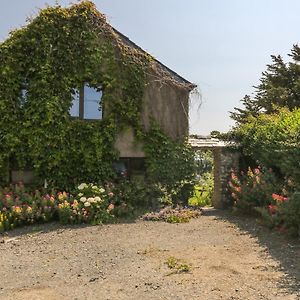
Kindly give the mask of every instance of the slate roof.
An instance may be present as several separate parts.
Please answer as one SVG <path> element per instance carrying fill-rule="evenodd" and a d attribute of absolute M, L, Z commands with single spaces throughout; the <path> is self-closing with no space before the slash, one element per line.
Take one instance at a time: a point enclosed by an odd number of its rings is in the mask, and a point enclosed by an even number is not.
<path fill-rule="evenodd" d="M 196 85 L 190 82 L 175 72 L 159 61 L 157 59 L 153 58 L 153 59 L 162 69 L 164 71 L 168 74 L 175 80 L 179 83 L 182 84 L 186 85 L 189 89 L 189 90 L 193 90 L 196 86 Z M 116 35 L 120 38 L 122 42 L 128 46 L 136 49 L 146 54 L 149 54 L 139 46 L 132 41 L 126 36 L 120 32 L 116 29 L 112 27 L 113 30 Z"/>

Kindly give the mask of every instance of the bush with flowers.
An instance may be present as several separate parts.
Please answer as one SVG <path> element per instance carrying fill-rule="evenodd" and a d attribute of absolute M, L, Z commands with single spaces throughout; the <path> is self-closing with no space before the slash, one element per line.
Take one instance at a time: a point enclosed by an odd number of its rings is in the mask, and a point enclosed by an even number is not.
<path fill-rule="evenodd" d="M 297 236 L 300 237 L 300 194 L 299 192 L 295 192 L 291 197 L 284 201 L 279 206 L 278 212 L 282 221 L 283 227 L 289 231 L 293 236 Z"/>
<path fill-rule="evenodd" d="M 258 212 L 262 218 L 262 223 L 270 228 L 274 228 L 281 232 L 288 232 L 295 236 L 300 236 L 300 193 L 288 191 L 288 186 L 284 188 L 279 184 L 272 171 L 259 168 L 254 169 L 248 168 L 247 174 L 242 172 L 240 176 L 238 176 L 232 171 L 229 183 L 229 190 L 234 207 L 243 212 L 249 213 Z M 288 193 L 292 196 L 287 197 Z"/>
<path fill-rule="evenodd" d="M 265 206 L 257 207 L 255 207 L 255 210 L 261 215 L 263 224 L 270 228 L 276 228 L 282 231 L 284 227 L 283 225 L 283 221 L 282 216 L 280 212 L 284 203 L 288 202 L 288 198 L 278 194 L 274 193 L 273 192 L 270 199 L 271 199 L 269 204 Z"/>
<path fill-rule="evenodd" d="M 95 185 L 91 183 L 90 184 L 82 183 L 77 188 L 75 192 L 75 196 L 70 196 L 66 193 L 60 193 L 58 197 L 60 202 L 58 205 L 58 213 L 60 221 L 64 224 L 69 223 L 83 223 L 98 224 L 110 222 L 113 220 L 112 210 L 115 208 L 112 202 L 114 194 L 111 191 L 107 192 L 107 190 L 102 187 Z"/>
<path fill-rule="evenodd" d="M 261 214 L 263 216 L 264 222 L 267 225 L 271 228 L 276 228 L 279 232 L 284 232 L 288 231 L 291 235 L 300 237 L 300 192 L 296 192 L 289 198 L 275 194 L 272 194 L 272 198 L 273 200 L 271 204 L 266 208 L 257 209 Z"/>
<path fill-rule="evenodd" d="M 38 222 L 48 222 L 54 219 L 56 215 L 57 211 L 57 204 L 54 196 L 48 194 L 42 195 L 40 191 L 36 190 L 30 193 L 25 190 L 24 185 L 20 183 L 20 184 L 13 186 L 0 190 L 0 211 L 1 215 L 0 220 L 0 231 L 11 229 L 16 227 L 28 224 L 32 224 Z"/>
<path fill-rule="evenodd" d="M 86 223 L 97 224 L 111 222 L 114 218 L 112 212 L 114 208 L 113 200 L 115 195 L 108 189 L 91 184 L 87 184 L 83 183 L 78 186 L 74 193 L 61 192 L 41 190 L 29 191 L 21 184 L 13 185 L 7 188 L 0 189 L 0 232 L 20 226 L 37 223 L 43 223 L 58 220 L 64 224 Z"/>
<path fill-rule="evenodd" d="M 271 196 L 275 189 L 277 181 L 271 169 L 267 170 L 259 167 L 252 169 L 249 167 L 247 172 L 241 172 L 239 176 L 234 172 L 231 172 L 230 179 L 228 185 L 228 189 L 232 200 L 232 204 L 239 210 L 247 213 L 251 213 L 255 211 L 254 208 L 257 207 L 263 207 L 271 204 Z"/>

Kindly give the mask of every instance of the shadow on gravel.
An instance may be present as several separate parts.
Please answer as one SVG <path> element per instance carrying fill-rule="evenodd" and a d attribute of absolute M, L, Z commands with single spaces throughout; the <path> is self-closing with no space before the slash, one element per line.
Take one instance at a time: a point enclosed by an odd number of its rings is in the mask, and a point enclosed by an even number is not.
<path fill-rule="evenodd" d="M 260 245 L 265 248 L 267 253 L 280 263 L 280 270 L 284 272 L 286 276 L 280 283 L 280 287 L 289 290 L 295 294 L 300 298 L 300 239 L 293 239 L 278 233 L 260 225 L 254 217 L 243 216 L 234 214 L 228 210 L 205 209 L 202 216 L 214 216 L 216 220 L 220 220 L 227 221 L 237 226 L 240 230 L 242 234 L 249 234 L 257 240 Z"/>
<path fill-rule="evenodd" d="M 47 233 L 55 231 L 59 234 L 67 230 L 77 230 L 82 228 L 98 226 L 100 228 L 106 226 L 112 226 L 118 224 L 127 224 L 134 223 L 142 217 L 142 213 L 135 215 L 125 218 L 120 218 L 115 221 L 116 222 L 105 224 L 94 225 L 88 224 L 76 224 L 64 225 L 56 221 L 51 222 L 47 223 L 38 223 L 30 225 L 26 225 L 22 227 L 16 227 L 15 229 L 7 231 L 3 233 L 0 233 L 0 243 L 4 241 L 3 238 L 13 240 L 24 235 L 28 235 L 39 234 Z"/>
<path fill-rule="evenodd" d="M 63 225 L 57 222 L 50 222 L 52 223 L 48 223 L 29 225 L 22 227 L 18 227 L 12 230 L 6 232 L 2 234 L 0 234 L 0 241 L 2 236 L 2 238 L 14 239 L 20 237 L 24 235 L 31 235 L 35 234 L 48 233 L 53 231 L 57 231 L 58 235 L 66 230 L 77 229 L 92 226 L 88 224 L 72 225 Z"/>

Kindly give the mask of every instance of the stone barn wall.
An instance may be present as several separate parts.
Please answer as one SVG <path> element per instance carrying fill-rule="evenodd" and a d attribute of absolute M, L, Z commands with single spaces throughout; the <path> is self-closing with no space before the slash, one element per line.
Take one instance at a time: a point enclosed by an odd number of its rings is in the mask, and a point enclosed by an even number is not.
<path fill-rule="evenodd" d="M 142 123 L 146 131 L 149 130 L 151 119 L 154 119 L 160 126 L 163 131 L 171 138 L 175 140 L 182 140 L 188 136 L 189 130 L 189 95 L 190 91 L 174 84 L 166 82 L 160 82 L 158 79 L 152 78 L 146 87 L 143 102 Z"/>
<path fill-rule="evenodd" d="M 160 78 L 153 75 L 149 80 L 149 83 L 146 85 L 143 100 L 143 106 L 141 116 L 142 125 L 145 131 L 150 130 L 151 122 L 153 119 L 160 127 L 164 133 L 174 140 L 179 140 L 183 141 L 188 136 L 189 130 L 189 98 L 190 90 L 170 82 L 161 81 Z M 142 144 L 136 142 L 132 131 L 129 127 L 119 134 L 116 142 L 115 147 L 119 152 L 121 157 L 144 157 L 145 155 L 142 148 Z"/>

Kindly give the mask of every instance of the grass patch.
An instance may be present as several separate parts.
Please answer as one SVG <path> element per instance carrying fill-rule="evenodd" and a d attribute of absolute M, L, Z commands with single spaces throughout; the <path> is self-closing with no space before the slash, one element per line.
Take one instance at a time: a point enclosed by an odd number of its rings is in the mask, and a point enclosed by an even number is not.
<path fill-rule="evenodd" d="M 165 263 L 170 270 L 172 270 L 172 272 L 167 275 L 183 273 L 187 273 L 191 271 L 191 265 L 189 264 L 184 260 L 175 258 L 176 257 L 169 257 Z"/>
<path fill-rule="evenodd" d="M 204 186 L 199 184 L 194 186 L 194 194 L 190 199 L 189 197 L 188 204 L 191 206 L 200 206 L 198 207 L 210 206 L 211 204 L 212 192 L 213 188 L 210 186 Z"/>

